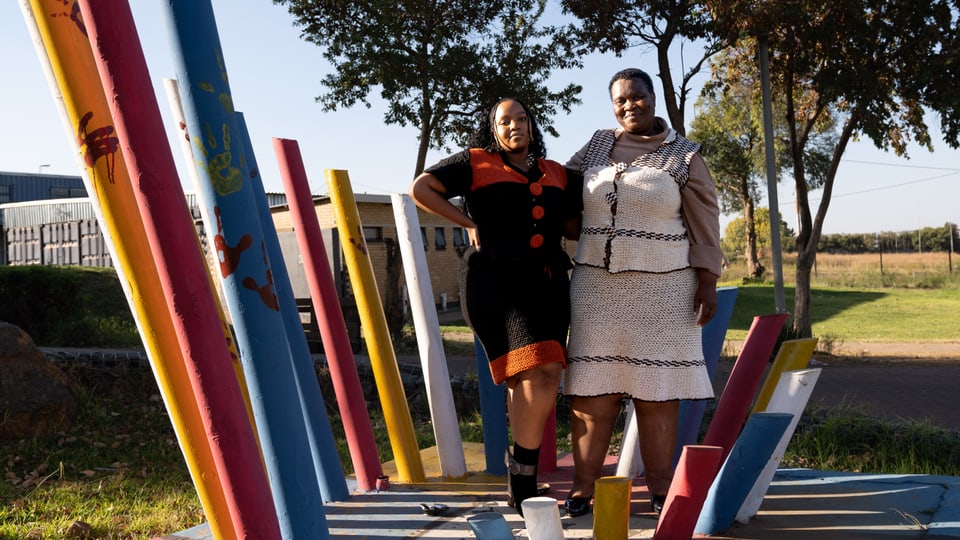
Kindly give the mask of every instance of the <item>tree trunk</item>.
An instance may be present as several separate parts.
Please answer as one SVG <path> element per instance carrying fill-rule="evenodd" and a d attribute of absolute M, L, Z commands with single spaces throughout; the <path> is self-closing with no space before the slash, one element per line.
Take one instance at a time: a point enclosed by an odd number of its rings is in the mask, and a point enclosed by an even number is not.
<path fill-rule="evenodd" d="M 798 254 L 796 272 L 795 301 L 792 327 L 794 339 L 812 338 L 811 303 L 811 273 L 816 257 L 816 249 L 807 249 L 807 245 L 803 247 L 798 246 Z"/>
<path fill-rule="evenodd" d="M 744 197 L 741 201 L 744 209 L 745 229 L 745 257 L 747 264 L 748 276 L 753 279 L 759 279 L 763 277 L 765 269 L 760 262 L 758 257 L 754 204 L 751 197 Z"/>

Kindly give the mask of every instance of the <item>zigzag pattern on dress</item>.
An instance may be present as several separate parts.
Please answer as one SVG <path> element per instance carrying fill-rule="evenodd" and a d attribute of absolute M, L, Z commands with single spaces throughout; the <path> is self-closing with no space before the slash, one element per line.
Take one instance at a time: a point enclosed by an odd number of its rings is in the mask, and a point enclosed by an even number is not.
<path fill-rule="evenodd" d="M 629 364 L 638 366 L 680 368 L 695 367 L 705 366 L 705 360 L 701 359 L 700 360 L 680 361 L 642 358 L 635 358 L 617 355 L 615 356 L 609 355 L 607 356 L 580 356 L 568 358 L 568 362 L 575 363 L 608 363 Z"/>
<path fill-rule="evenodd" d="M 687 240 L 687 234 L 669 234 L 654 232 L 634 230 L 616 229 L 613 227 L 584 227 L 580 234 L 593 234 L 614 237 L 623 237 L 640 238 L 671 242 Z"/>

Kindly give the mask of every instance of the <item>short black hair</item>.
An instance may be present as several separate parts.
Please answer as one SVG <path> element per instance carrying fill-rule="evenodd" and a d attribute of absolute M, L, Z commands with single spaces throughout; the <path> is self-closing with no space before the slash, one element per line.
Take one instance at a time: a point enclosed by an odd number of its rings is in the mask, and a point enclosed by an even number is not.
<path fill-rule="evenodd" d="M 622 80 L 637 79 L 642 81 L 646 84 L 648 91 L 652 94 L 656 94 L 651 77 L 643 70 L 636 68 L 627 68 L 615 73 L 611 79 L 608 86 L 608 93 L 612 92 L 612 87 L 615 82 Z"/>
<path fill-rule="evenodd" d="M 495 116 L 498 106 L 506 101 L 513 101 L 520 104 L 527 116 L 530 127 L 530 142 L 528 150 L 528 159 L 546 158 L 546 150 L 542 134 L 531 110 L 521 99 L 510 97 L 505 97 L 497 101 L 485 112 L 481 111 L 478 121 L 479 125 L 476 131 L 470 138 L 469 147 L 474 148 L 482 148 L 491 152 L 498 152 L 502 150 L 495 133 Z"/>

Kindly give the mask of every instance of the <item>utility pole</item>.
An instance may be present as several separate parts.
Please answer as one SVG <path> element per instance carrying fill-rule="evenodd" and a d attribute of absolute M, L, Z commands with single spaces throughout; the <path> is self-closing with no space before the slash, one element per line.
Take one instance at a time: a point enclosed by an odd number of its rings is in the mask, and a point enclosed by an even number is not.
<path fill-rule="evenodd" d="M 766 171 L 768 190 L 767 194 L 768 200 L 771 240 L 771 251 L 774 276 L 774 285 L 775 305 L 778 313 L 786 313 L 782 265 L 782 259 L 780 229 L 780 217 L 778 205 L 775 151 L 773 137 L 773 129 L 768 50 L 768 35 L 766 31 L 759 31 L 758 35 L 760 72 L 761 76 L 762 104 Z"/>
<path fill-rule="evenodd" d="M 954 229 L 955 225 L 952 223 L 948 223 L 949 246 L 948 255 L 948 270 L 952 275 L 952 254 L 954 250 Z"/>

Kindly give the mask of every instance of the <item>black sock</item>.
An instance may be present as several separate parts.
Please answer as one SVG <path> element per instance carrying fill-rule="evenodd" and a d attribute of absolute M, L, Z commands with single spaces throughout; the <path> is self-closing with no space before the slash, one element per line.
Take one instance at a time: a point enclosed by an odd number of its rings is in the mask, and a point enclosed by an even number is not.
<path fill-rule="evenodd" d="M 529 449 L 522 447 L 516 443 L 514 443 L 513 450 L 513 458 L 519 463 L 523 465 L 537 465 L 539 461 L 540 447 L 533 449 Z"/>

